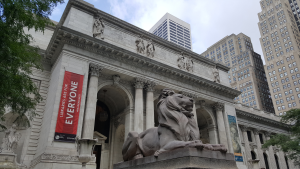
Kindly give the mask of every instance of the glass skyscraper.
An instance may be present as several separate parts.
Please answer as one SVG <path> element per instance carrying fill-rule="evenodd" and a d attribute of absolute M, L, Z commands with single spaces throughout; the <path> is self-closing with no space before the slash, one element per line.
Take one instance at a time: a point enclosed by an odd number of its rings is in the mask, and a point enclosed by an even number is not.
<path fill-rule="evenodd" d="M 148 31 L 166 40 L 170 41 L 188 49 L 192 50 L 191 31 L 190 26 L 191 25 L 183 21 L 168 13 L 167 13 Z"/>

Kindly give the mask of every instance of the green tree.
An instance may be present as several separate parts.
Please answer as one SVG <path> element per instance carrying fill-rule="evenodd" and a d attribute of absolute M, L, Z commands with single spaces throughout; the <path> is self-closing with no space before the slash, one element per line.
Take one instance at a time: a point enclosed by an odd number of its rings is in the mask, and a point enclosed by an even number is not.
<path fill-rule="evenodd" d="M 45 27 L 53 24 L 49 18 L 54 8 L 59 3 L 63 3 L 63 0 L 0 0 L 0 80 L 0 116 L 3 121 L 3 115 L 5 112 L 5 107 L 10 107 L 14 113 L 19 113 L 19 119 L 23 119 L 26 112 L 31 118 L 35 115 L 34 111 L 36 106 L 42 99 L 42 98 L 30 77 L 33 69 L 41 69 L 41 56 L 39 53 L 40 49 L 37 47 L 29 46 L 30 42 L 34 40 L 32 36 L 24 32 L 25 29 L 31 29 L 44 32 Z M 34 95 L 36 97 L 30 97 L 30 95 Z"/>
<path fill-rule="evenodd" d="M 293 160 L 294 160 L 296 165 L 300 165 L 299 160 L 300 162 L 300 109 L 292 109 L 286 112 L 286 115 L 282 115 L 281 122 L 288 124 L 291 124 L 290 131 L 290 135 L 281 134 L 277 134 L 271 137 L 271 138 L 261 147 L 266 148 L 270 146 L 275 146 L 279 147 L 282 151 L 287 153 L 289 158 Z"/>

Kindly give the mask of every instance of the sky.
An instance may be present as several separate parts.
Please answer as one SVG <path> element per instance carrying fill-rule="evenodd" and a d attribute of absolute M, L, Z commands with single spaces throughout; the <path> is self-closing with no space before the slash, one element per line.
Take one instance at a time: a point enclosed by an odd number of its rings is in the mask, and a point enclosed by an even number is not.
<path fill-rule="evenodd" d="M 261 55 L 264 62 L 263 55 L 259 39 L 260 38 L 260 34 L 258 26 L 258 14 L 261 10 L 259 0 L 85 0 L 92 4 L 97 8 L 103 11 L 128 22 L 147 31 L 149 31 L 152 26 L 164 16 L 167 12 L 188 23 L 191 25 L 191 31 L 193 51 L 200 54 L 204 52 L 209 47 L 223 38 L 228 35 L 243 33 L 250 37 L 253 45 L 254 51 Z M 65 3 L 57 6 L 50 17 L 51 20 L 59 21 L 67 3 L 65 0 Z"/>

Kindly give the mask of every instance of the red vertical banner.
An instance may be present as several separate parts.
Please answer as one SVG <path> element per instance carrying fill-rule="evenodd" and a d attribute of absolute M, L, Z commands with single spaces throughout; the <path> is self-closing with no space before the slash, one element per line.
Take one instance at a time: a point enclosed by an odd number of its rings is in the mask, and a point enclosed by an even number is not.
<path fill-rule="evenodd" d="M 82 93 L 82 89 L 84 76 L 74 73 L 66 71 L 65 72 L 64 79 L 62 89 L 60 103 L 58 113 L 56 128 L 54 138 L 55 141 L 70 142 L 75 142 L 75 139 L 77 131 L 80 108 Z"/>

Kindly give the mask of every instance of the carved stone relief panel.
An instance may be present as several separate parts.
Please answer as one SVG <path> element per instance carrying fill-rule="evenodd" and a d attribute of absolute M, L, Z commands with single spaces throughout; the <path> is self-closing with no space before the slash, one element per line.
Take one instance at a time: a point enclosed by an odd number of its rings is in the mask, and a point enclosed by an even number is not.
<path fill-rule="evenodd" d="M 96 18 L 95 16 L 95 19 L 93 27 L 93 37 L 100 39 L 104 39 L 103 35 L 105 27 L 103 20 L 101 17 L 97 16 Z"/>
<path fill-rule="evenodd" d="M 144 42 L 142 38 L 143 37 L 139 35 L 135 42 L 136 46 L 137 53 L 144 54 L 145 54 L 145 47 Z"/>
<path fill-rule="evenodd" d="M 214 68 L 213 71 L 213 76 L 214 82 L 219 83 L 220 83 L 220 79 L 219 70 L 216 68 Z"/>
<path fill-rule="evenodd" d="M 154 56 L 155 48 L 153 43 L 151 39 L 147 42 L 146 50 L 147 48 L 147 56 L 153 58 Z"/>
<path fill-rule="evenodd" d="M 178 56 L 177 62 L 178 68 L 185 70 L 189 72 L 193 72 L 194 70 L 194 61 L 191 59 L 192 58 L 186 55 L 184 55 L 183 51 L 179 57 Z"/>

